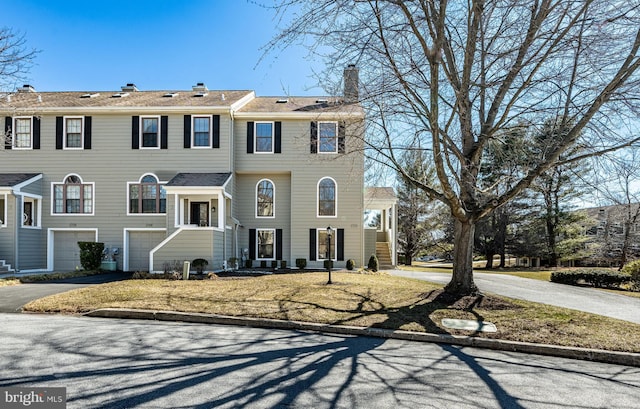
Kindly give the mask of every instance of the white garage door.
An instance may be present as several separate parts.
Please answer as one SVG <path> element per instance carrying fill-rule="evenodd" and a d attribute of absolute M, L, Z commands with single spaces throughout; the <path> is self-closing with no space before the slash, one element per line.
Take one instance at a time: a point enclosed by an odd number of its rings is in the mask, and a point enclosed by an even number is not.
<path fill-rule="evenodd" d="M 165 239 L 166 235 L 164 231 L 131 231 L 129 234 L 129 271 L 149 271 L 149 252 L 158 245 L 161 241 Z"/>
<path fill-rule="evenodd" d="M 95 232 L 77 231 L 56 231 L 54 234 L 54 242 L 53 246 L 54 258 L 54 271 L 74 271 L 82 268 L 80 261 L 80 250 L 78 245 L 78 241 L 95 242 Z"/>

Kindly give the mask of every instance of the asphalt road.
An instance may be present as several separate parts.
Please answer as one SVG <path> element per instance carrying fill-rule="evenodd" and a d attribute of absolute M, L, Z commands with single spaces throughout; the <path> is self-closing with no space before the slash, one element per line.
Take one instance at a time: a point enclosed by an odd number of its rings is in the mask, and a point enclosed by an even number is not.
<path fill-rule="evenodd" d="M 623 320 L 640 324 L 640 298 L 624 296 L 591 288 L 585 288 L 554 283 L 502 274 L 474 273 L 474 280 L 480 291 L 492 293 L 508 297 L 583 311 Z M 409 277 L 442 284 L 447 284 L 451 279 L 451 274 L 394 270 L 390 273 L 397 276 Z"/>
<path fill-rule="evenodd" d="M 513 353 L 405 341 L 229 326 L 20 314 L 1 314 L 0 321 L 2 332 L 0 346 L 0 386 L 66 387 L 68 408 L 352 408 L 412 408 L 637 408 L 640 401 L 640 368 Z"/>
<path fill-rule="evenodd" d="M 46 296 L 96 284 L 122 280 L 130 277 L 130 273 L 108 273 L 103 274 L 52 281 L 24 284 L 13 286 L 0 287 L 0 313 L 13 312 L 20 312 L 23 305 L 29 302 Z"/>

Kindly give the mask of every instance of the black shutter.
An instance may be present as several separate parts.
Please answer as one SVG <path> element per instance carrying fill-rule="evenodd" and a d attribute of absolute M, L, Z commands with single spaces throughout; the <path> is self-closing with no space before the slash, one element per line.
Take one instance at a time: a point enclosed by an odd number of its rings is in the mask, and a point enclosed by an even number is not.
<path fill-rule="evenodd" d="M 281 127 L 282 123 L 278 121 L 279 122 L 275 122 L 274 137 L 275 135 L 274 148 L 274 153 L 278 153 L 277 154 L 281 153 Z"/>
<path fill-rule="evenodd" d="M 59 116 L 57 117 L 56 118 L 56 149 L 61 150 L 59 149 L 63 149 L 63 128 L 64 126 L 63 117 Z"/>
<path fill-rule="evenodd" d="M 283 230 L 281 229 L 276 229 L 276 260 L 282 260 L 283 258 Z"/>
<path fill-rule="evenodd" d="M 309 260 L 311 261 L 315 261 L 317 260 L 316 249 L 316 229 L 310 229 L 309 232 Z"/>
<path fill-rule="evenodd" d="M 340 121 L 338 127 L 338 153 L 346 153 L 346 147 L 345 143 L 346 133 L 346 125 L 344 121 Z"/>
<path fill-rule="evenodd" d="M 251 260 L 255 260 L 256 258 L 256 229 L 250 229 L 249 232 L 249 259 Z"/>
<path fill-rule="evenodd" d="M 336 256 L 338 261 L 344 261 L 344 229 L 337 229 L 336 246 Z"/>
<path fill-rule="evenodd" d="M 12 131 L 12 124 L 13 120 L 12 117 L 5 117 L 5 126 L 4 130 L 5 134 L 5 149 L 9 150 L 12 149 L 13 134 Z"/>
<path fill-rule="evenodd" d="M 139 133 L 139 127 L 140 123 L 139 116 L 132 116 L 132 149 L 139 149 L 140 136 Z"/>
<path fill-rule="evenodd" d="M 40 149 L 41 129 L 41 121 L 39 117 L 34 116 L 33 119 L 33 149 Z"/>
<path fill-rule="evenodd" d="M 247 150 L 246 148 L 247 153 L 252 154 L 254 150 L 253 144 L 254 140 L 254 122 L 247 122 Z"/>
<path fill-rule="evenodd" d="M 318 125 L 317 121 L 312 121 L 310 125 L 310 153 L 314 154 L 317 153 L 318 137 Z"/>
<path fill-rule="evenodd" d="M 90 116 L 85 116 L 84 121 L 84 149 L 92 149 L 92 117 Z"/>
<path fill-rule="evenodd" d="M 212 122 L 212 147 L 215 148 L 220 148 L 220 115 L 213 115 Z"/>
<path fill-rule="evenodd" d="M 191 146 L 191 115 L 184 115 L 184 148 L 190 148 Z"/>
<path fill-rule="evenodd" d="M 161 139 L 160 148 L 163 149 L 168 149 L 168 116 L 161 116 L 161 127 L 160 131 L 161 135 Z"/>

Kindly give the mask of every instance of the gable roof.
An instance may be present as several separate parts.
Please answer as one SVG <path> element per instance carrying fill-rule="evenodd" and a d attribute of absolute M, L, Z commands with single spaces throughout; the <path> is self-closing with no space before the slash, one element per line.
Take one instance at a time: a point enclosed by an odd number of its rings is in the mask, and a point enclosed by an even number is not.
<path fill-rule="evenodd" d="M 0 187 L 13 187 L 20 184 L 28 181 L 33 178 L 40 175 L 40 173 L 0 173 Z"/>
<path fill-rule="evenodd" d="M 366 187 L 365 190 L 365 200 L 397 200 L 397 197 L 393 188 L 391 187 Z"/>
<path fill-rule="evenodd" d="M 179 173 L 169 181 L 165 186 L 172 187 L 170 186 L 181 187 L 223 187 L 225 183 L 230 179 L 232 173 Z"/>
<path fill-rule="evenodd" d="M 352 116 L 363 116 L 364 112 L 360 104 L 356 103 L 348 103 L 339 97 L 302 97 L 291 96 L 287 97 L 256 97 L 244 105 L 237 111 L 236 115 L 240 117 L 257 116 L 261 114 L 266 114 L 271 115 L 275 114 L 301 116 L 305 116 L 346 114 Z"/>
<path fill-rule="evenodd" d="M 126 92 L 127 96 L 115 97 L 113 95 L 124 95 L 123 91 L 42 92 L 21 92 L 3 96 L 0 100 L 0 110 L 27 109 L 36 111 L 45 110 L 77 108 L 107 108 L 118 109 L 148 107 L 153 108 L 197 107 L 218 108 L 228 108 L 244 99 L 253 97 L 253 91 L 245 90 L 230 90 L 226 91 L 214 90 L 204 91 L 181 90 L 177 91 L 134 91 Z"/>

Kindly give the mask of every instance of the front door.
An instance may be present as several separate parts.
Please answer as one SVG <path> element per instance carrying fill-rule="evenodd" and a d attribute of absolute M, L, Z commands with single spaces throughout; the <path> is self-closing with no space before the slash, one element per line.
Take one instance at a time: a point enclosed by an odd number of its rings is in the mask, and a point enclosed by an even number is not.
<path fill-rule="evenodd" d="M 191 224 L 195 224 L 199 226 L 209 226 L 209 202 L 191 202 L 190 206 L 192 211 L 190 211 L 191 215 L 190 220 Z"/>

